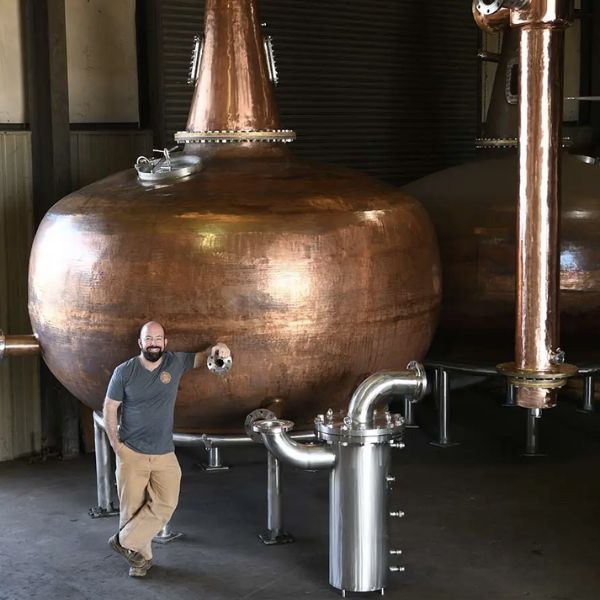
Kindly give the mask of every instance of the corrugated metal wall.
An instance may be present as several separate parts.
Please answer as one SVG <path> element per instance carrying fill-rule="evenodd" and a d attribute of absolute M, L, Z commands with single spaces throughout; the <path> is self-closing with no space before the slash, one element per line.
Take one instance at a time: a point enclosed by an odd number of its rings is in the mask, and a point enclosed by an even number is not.
<path fill-rule="evenodd" d="M 474 155 L 473 141 L 477 134 L 478 66 L 476 56 L 478 35 L 468 2 L 450 2 L 446 0 L 381 0 L 377 2 L 324 0 L 259 0 L 260 13 L 269 33 L 273 35 L 280 82 L 276 92 L 283 126 L 295 129 L 299 137 L 294 146 L 298 155 L 317 160 L 333 162 L 366 171 L 381 178 L 400 184 L 468 159 Z M 174 132 L 185 127 L 192 89 L 185 84 L 193 35 L 202 31 L 203 4 L 202 0 L 161 0 L 157 5 L 158 39 L 164 102 L 165 144 L 169 143 Z"/>
<path fill-rule="evenodd" d="M 33 235 L 32 175 L 31 170 L 31 136 L 29 131 L 0 132 L 0 328 L 9 334 L 30 333 L 31 329 L 27 308 L 27 280 L 29 256 Z M 38 359 L 26 358 L 12 358 L 0 362 L 0 461 L 39 451 L 41 442 L 41 421 Z M 71 136 L 73 186 L 80 187 L 116 171 L 132 166 L 137 156 L 150 153 L 152 146 L 151 131 L 74 131 Z"/>
<path fill-rule="evenodd" d="M 133 166 L 137 157 L 141 155 L 152 156 L 152 132 L 147 130 L 121 130 L 111 131 L 100 130 L 96 131 L 71 131 L 71 161 L 72 187 L 77 189 L 113 173 Z"/>

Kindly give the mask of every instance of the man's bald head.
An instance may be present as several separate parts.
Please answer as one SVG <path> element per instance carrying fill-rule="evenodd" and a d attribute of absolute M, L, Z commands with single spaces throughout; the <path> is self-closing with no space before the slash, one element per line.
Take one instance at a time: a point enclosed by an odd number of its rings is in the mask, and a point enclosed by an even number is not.
<path fill-rule="evenodd" d="M 163 326 L 159 323 L 155 321 L 149 321 L 143 325 L 140 331 L 140 336 L 138 340 L 138 344 L 144 357 L 151 362 L 157 362 L 161 357 L 166 347 L 167 343 Z"/>
<path fill-rule="evenodd" d="M 149 335 L 154 336 L 158 334 L 164 336 L 165 335 L 164 328 L 161 324 L 155 321 L 149 321 L 143 325 L 140 331 L 140 339 L 143 339 L 145 335 Z"/>

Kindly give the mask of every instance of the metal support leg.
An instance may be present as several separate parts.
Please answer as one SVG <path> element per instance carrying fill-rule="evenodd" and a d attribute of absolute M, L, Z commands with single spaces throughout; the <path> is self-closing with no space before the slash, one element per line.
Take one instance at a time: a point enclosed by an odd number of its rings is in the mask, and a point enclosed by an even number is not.
<path fill-rule="evenodd" d="M 594 379 L 593 375 L 588 375 L 584 377 L 584 392 L 583 403 L 582 407 L 577 411 L 579 412 L 589 414 L 594 412 L 593 397 L 594 399 Z"/>
<path fill-rule="evenodd" d="M 208 462 L 201 465 L 203 469 L 209 472 L 217 472 L 229 470 L 229 466 L 222 465 L 221 460 L 220 448 L 217 446 L 212 446 L 207 447 L 208 457 Z"/>
<path fill-rule="evenodd" d="M 288 533 L 283 531 L 283 510 L 281 477 L 279 461 L 269 452 L 267 452 L 268 457 L 267 468 L 267 530 L 258 536 L 261 541 L 266 545 L 289 543 L 294 541 L 292 536 Z"/>
<path fill-rule="evenodd" d="M 541 409 L 527 409 L 527 430 L 526 449 L 524 455 L 529 457 L 542 456 L 539 452 L 539 419 L 541 419 Z"/>
<path fill-rule="evenodd" d="M 405 427 L 410 428 L 418 428 L 418 426 L 414 420 L 414 406 L 409 398 L 404 398 L 404 421 Z"/>
<path fill-rule="evenodd" d="M 171 542 L 183 536 L 183 533 L 179 533 L 175 532 L 170 529 L 170 522 L 167 522 L 163 528 L 156 535 L 152 540 L 152 542 L 160 544 L 166 544 Z"/>
<path fill-rule="evenodd" d="M 96 518 L 114 516 L 119 514 L 119 510 L 114 507 L 111 499 L 112 477 L 112 471 L 111 450 L 107 434 L 101 426 L 94 419 L 95 452 L 96 468 L 97 494 L 98 505 L 89 509 L 88 513 L 92 518 Z"/>
<path fill-rule="evenodd" d="M 512 407 L 517 406 L 515 398 L 515 389 L 513 385 L 507 381 L 506 384 L 506 399 L 502 406 L 508 407 Z"/>
<path fill-rule="evenodd" d="M 449 380 L 448 373 L 444 368 L 436 369 L 436 397 L 438 406 L 439 420 L 439 439 L 430 444 L 440 447 L 448 447 L 457 445 L 458 444 L 450 441 L 448 430 L 449 404 Z"/>

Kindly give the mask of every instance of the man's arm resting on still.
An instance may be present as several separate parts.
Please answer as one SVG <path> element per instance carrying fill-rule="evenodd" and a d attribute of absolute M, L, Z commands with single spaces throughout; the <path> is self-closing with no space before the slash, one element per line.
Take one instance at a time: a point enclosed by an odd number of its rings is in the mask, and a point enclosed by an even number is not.
<path fill-rule="evenodd" d="M 116 454 L 118 452 L 122 445 L 118 437 L 118 409 L 121 403 L 120 401 L 115 401 L 107 396 L 105 399 L 103 409 L 103 414 L 105 430 L 108 436 L 111 445 Z"/>

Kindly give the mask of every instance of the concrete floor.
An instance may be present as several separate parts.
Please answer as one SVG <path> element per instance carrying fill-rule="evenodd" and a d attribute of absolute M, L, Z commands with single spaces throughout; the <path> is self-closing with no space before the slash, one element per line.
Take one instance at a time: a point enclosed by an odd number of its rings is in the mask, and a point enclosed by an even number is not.
<path fill-rule="evenodd" d="M 547 457 L 531 459 L 520 456 L 525 430 L 524 411 L 501 407 L 501 388 L 485 383 L 452 394 L 451 433 L 462 445 L 442 450 L 427 444 L 435 434 L 436 418 L 429 398 L 415 411 L 422 428 L 406 432 L 407 450 L 394 452 L 396 483 L 391 506 L 404 509 L 407 517 L 392 524 L 392 539 L 405 553 L 399 562 L 407 572 L 391 576 L 385 596 L 405 600 L 592 600 L 600 599 L 600 415 L 579 415 L 569 400 L 544 414 L 541 436 Z M 284 470 L 286 527 L 297 537 L 292 545 L 264 547 L 255 538 L 265 523 L 265 454 L 261 448 L 224 450 L 224 461 L 236 466 L 228 472 L 208 474 L 196 467 L 192 452 L 180 453 L 184 474 L 180 506 L 172 524 L 186 535 L 181 541 L 155 549 L 155 566 L 145 579 L 128 578 L 125 561 L 110 550 L 106 541 L 116 528 L 116 519 L 89 519 L 86 509 L 95 503 L 94 461 L 91 456 L 68 462 L 52 460 L 42 464 L 23 460 L 0 464 L 0 600 L 119 599 L 267 599 L 334 598 L 340 595 L 328 585 L 327 474 Z"/>

